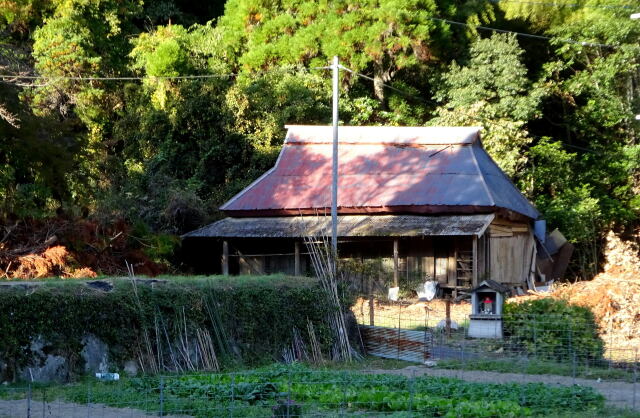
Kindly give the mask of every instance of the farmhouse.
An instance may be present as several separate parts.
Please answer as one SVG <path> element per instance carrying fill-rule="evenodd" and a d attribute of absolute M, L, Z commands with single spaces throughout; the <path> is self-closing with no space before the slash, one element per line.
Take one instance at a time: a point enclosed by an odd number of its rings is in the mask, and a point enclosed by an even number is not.
<path fill-rule="evenodd" d="M 511 182 L 482 147 L 479 127 L 369 127 L 343 126 L 339 131 L 338 237 L 340 258 L 361 263 L 378 262 L 388 284 L 437 280 L 440 288 L 453 292 L 474 287 L 487 278 L 510 287 L 525 286 L 535 272 L 536 246 L 534 222 L 540 214 Z M 332 130 L 330 126 L 288 126 L 285 142 L 275 166 L 221 207 L 228 217 L 182 236 L 184 249 L 196 269 L 202 272 L 221 272 L 225 274 L 262 274 L 279 272 L 298 275 L 310 274 L 311 267 L 304 244 L 304 236 L 321 236 L 330 232 Z"/>

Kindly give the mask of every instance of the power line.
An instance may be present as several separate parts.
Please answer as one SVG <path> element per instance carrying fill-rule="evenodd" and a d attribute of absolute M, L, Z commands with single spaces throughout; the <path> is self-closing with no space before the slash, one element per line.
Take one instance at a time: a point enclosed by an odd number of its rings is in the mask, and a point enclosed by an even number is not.
<path fill-rule="evenodd" d="M 0 74 L 0 81 L 5 82 L 11 82 L 15 80 L 73 81 L 127 81 L 150 80 L 187 80 L 232 78 L 243 75 L 264 75 L 273 72 L 281 71 L 286 72 L 320 70 L 332 67 L 313 67 L 309 68 L 301 67 L 275 67 L 270 69 L 256 72 L 244 73 L 208 74 L 198 75 L 159 76 L 118 76 L 114 77 L 90 76 L 49 76 L 29 75 L 7 74 Z M 31 86 L 25 84 L 24 86 Z"/>
<path fill-rule="evenodd" d="M 577 41 L 569 39 L 562 39 L 545 36 L 507 30 L 466 23 L 454 21 L 446 19 L 434 17 L 429 17 L 429 19 L 442 22 L 452 25 L 454 25 L 475 28 L 481 30 L 503 33 L 513 34 L 517 36 L 548 41 L 554 40 L 566 43 L 587 46 L 599 47 L 617 49 L 619 46 L 607 44 L 587 42 L 585 41 Z"/>
<path fill-rule="evenodd" d="M 637 6 L 626 4 L 614 5 L 616 4 L 608 4 L 592 5 L 586 4 L 568 3 L 546 2 L 531 1 L 515 0 L 488 0 L 489 2 L 497 4 L 502 3 L 514 3 L 534 5 L 557 7 L 562 8 L 562 7 L 579 8 L 590 8 L 613 9 L 632 9 L 637 7 Z"/>
<path fill-rule="evenodd" d="M 133 81 L 158 79 L 167 80 L 190 80 L 222 78 L 229 78 L 247 74 L 256 75 L 264 75 L 271 72 L 282 71 L 288 72 L 299 71 L 322 70 L 332 69 L 332 66 L 324 66 L 322 67 L 277 67 L 267 70 L 251 73 L 237 73 L 217 74 L 195 75 L 171 76 L 134 76 L 112 77 L 97 77 L 65 76 L 57 77 L 24 75 L 0 74 L 0 82 L 8 83 L 25 87 L 45 87 L 50 84 L 31 85 L 29 84 L 18 84 L 11 80 L 42 80 L 57 81 L 61 80 L 78 81 Z M 424 98 L 397 88 L 381 81 L 380 85 L 388 89 L 394 91 L 408 98 L 420 101 L 424 103 L 439 105 L 441 104 L 436 101 Z M 548 40 L 552 38 L 491 28 L 476 26 L 478 28 L 507 33 L 511 33 Z M 358 72 L 339 64 L 339 68 L 357 76 L 373 82 L 377 82 L 374 78 Z M 456 22 L 438 18 L 431 18 L 431 19 L 464 26 L 472 26 L 460 22 Z M 561 142 L 565 145 L 590 152 L 598 153 L 597 151 Z M 506 125 L 490 120 L 484 122 L 498 126 L 504 126 Z M 457 111 L 469 117 L 476 118 L 477 116 L 471 114 Z"/>
<path fill-rule="evenodd" d="M 436 101 L 426 99 L 394 87 L 381 81 L 381 85 L 388 89 L 395 91 L 402 94 L 407 97 L 415 99 L 424 102 L 439 105 Z M 601 152 L 591 149 L 567 143 L 562 141 L 557 141 L 566 146 L 595 154 L 602 155 Z M 359 77 L 366 79 L 370 81 L 374 81 L 374 78 L 360 73 L 340 65 L 340 68 Z M 497 122 L 490 119 L 482 122 L 499 127 L 506 127 L 506 124 Z M 460 113 L 467 117 L 477 119 L 479 116 L 457 110 L 456 113 Z M 531 138 L 542 139 L 541 136 L 530 134 Z"/>
<path fill-rule="evenodd" d="M 242 73 L 229 73 L 225 74 L 184 75 L 172 76 L 118 76 L 114 77 L 98 76 L 46 76 L 30 75 L 0 74 L 0 82 L 11 83 L 18 80 L 85 81 L 127 81 L 150 80 L 189 80 L 223 78 L 232 78 L 240 75 Z M 553 40 L 576 45 L 609 48 L 616 49 L 620 47 L 615 45 L 555 38 L 551 37 L 501 29 L 455 21 L 447 19 L 435 17 L 428 17 L 432 20 L 446 23 L 452 25 L 475 28 L 476 29 L 501 33 L 513 34 L 520 37 L 549 41 Z M 323 66 L 325 67 L 313 67 L 308 69 L 303 67 L 293 67 L 289 68 L 279 67 L 259 72 L 249 73 L 255 75 L 265 74 L 272 71 L 283 70 L 295 71 L 304 70 L 319 70 L 328 69 L 332 67 Z M 504 1 L 536 4 L 563 5 L 560 3 L 552 3 L 534 2 L 515 0 L 487 0 L 495 3 Z M 403 94 L 405 93 L 397 89 L 391 86 L 387 86 Z M 351 72 L 350 69 L 340 66 L 345 70 Z M 368 77 L 362 74 L 357 74 L 362 77 Z M 36 87 L 42 87 L 47 85 L 33 86 Z M 575 4 L 573 6 L 580 6 Z"/>
<path fill-rule="evenodd" d="M 229 74 L 190 75 L 178 76 L 121 76 L 117 77 L 73 76 L 38 76 L 22 75 L 0 74 L 0 78 L 6 79 L 27 80 L 50 80 L 55 81 L 59 80 L 82 81 L 131 81 L 149 79 L 165 79 L 169 80 L 184 79 L 197 79 L 220 78 L 226 78 L 238 75 L 234 73 Z"/>
<path fill-rule="evenodd" d="M 439 105 L 436 101 L 429 100 L 415 95 L 389 85 L 382 82 L 381 84 L 388 89 L 392 90 L 405 96 L 411 98 L 416 99 L 427 103 Z M 362 74 L 341 65 L 339 67 L 344 70 L 359 77 L 369 80 L 375 83 L 376 81 L 375 79 L 369 76 Z"/>

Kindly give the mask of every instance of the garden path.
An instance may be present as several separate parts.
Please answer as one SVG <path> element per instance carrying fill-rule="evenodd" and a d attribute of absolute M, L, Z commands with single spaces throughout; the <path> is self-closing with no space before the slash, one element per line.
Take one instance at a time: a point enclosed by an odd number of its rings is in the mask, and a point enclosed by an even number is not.
<path fill-rule="evenodd" d="M 34 401 L 31 403 L 30 410 L 26 399 L 19 400 L 0 400 L 0 418 L 19 417 L 29 416 L 34 417 L 59 418 L 85 418 L 89 417 L 110 418 L 148 418 L 157 417 L 157 415 L 150 415 L 136 409 L 128 408 L 120 408 L 110 407 L 99 404 L 82 404 L 60 401 L 47 402 L 44 406 L 41 401 Z M 178 417 L 164 415 L 167 417 L 174 418 Z M 179 416 L 183 418 L 187 416 Z"/>

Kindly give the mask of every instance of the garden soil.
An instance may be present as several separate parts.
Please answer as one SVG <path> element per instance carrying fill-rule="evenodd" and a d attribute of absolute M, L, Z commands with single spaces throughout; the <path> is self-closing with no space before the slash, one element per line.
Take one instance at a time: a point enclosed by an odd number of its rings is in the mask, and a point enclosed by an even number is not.
<path fill-rule="evenodd" d="M 26 399 L 20 400 L 0 400 L 0 418 L 18 417 L 24 417 L 29 416 L 36 417 L 59 418 L 83 418 L 90 417 L 113 418 L 146 418 L 157 417 L 157 415 L 149 415 L 139 410 L 128 408 L 119 408 L 109 407 L 99 404 L 80 404 L 68 402 L 58 401 L 49 402 L 43 405 L 41 401 L 33 401 L 29 407 Z M 164 415 L 165 417 L 174 418 L 178 416 Z"/>

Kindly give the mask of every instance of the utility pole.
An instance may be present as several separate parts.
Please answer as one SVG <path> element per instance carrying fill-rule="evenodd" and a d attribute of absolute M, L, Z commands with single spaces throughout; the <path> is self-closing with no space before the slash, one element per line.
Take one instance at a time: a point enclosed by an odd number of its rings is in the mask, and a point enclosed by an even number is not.
<path fill-rule="evenodd" d="M 338 189 L 338 121 L 339 71 L 339 60 L 337 56 L 334 56 L 332 68 L 333 72 L 333 114 L 332 118 L 333 126 L 333 141 L 332 164 L 332 187 L 331 206 L 332 228 L 331 244 L 332 244 L 334 266 L 334 273 L 337 273 L 337 211 Z"/>
<path fill-rule="evenodd" d="M 634 13 L 630 15 L 630 19 L 635 20 L 639 20 L 640 18 L 640 13 Z M 640 120 L 640 114 L 637 114 L 635 117 L 636 120 Z"/>

